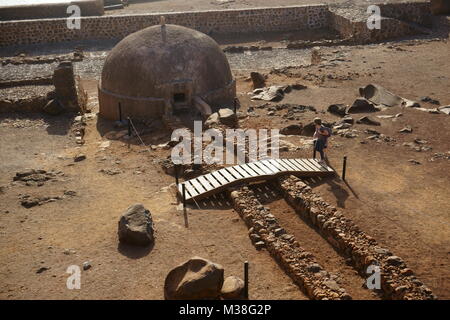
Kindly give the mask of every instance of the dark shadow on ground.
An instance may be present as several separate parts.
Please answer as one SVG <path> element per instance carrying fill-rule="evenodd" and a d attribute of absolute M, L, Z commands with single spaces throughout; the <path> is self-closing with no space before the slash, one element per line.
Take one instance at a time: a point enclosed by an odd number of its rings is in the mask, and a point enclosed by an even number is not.
<path fill-rule="evenodd" d="M 345 208 L 345 202 L 349 196 L 349 192 L 344 188 L 343 184 L 347 185 L 351 190 L 355 197 L 358 198 L 358 197 L 348 185 L 346 182 L 337 177 L 316 177 L 312 178 L 304 179 L 311 188 L 321 185 L 325 183 L 330 186 L 330 190 L 334 195 L 337 201 L 337 206 L 341 208 Z"/>
<path fill-rule="evenodd" d="M 154 247 L 154 243 L 148 246 L 142 247 L 125 244 L 119 242 L 118 247 L 118 251 L 123 255 L 131 259 L 138 259 L 146 256 L 152 251 Z"/>
<path fill-rule="evenodd" d="M 217 194 L 216 194 L 204 199 L 195 201 L 189 206 L 192 208 L 204 210 L 228 210 L 232 208 L 233 207 L 231 201 L 228 196 L 226 192 L 222 192 Z"/>

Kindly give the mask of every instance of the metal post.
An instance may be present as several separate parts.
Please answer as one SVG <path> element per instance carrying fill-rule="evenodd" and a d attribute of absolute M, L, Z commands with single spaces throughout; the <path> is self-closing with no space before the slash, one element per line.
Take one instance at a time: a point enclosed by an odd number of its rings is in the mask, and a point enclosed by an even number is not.
<path fill-rule="evenodd" d="M 244 298 L 247 299 L 248 299 L 249 295 L 248 290 L 249 292 L 249 275 L 248 273 L 249 269 L 249 265 L 248 261 L 245 261 L 244 264 Z"/>
<path fill-rule="evenodd" d="M 131 137 L 131 120 L 128 116 L 127 118 L 128 126 L 128 136 Z"/>
<path fill-rule="evenodd" d="M 235 98 L 234 103 L 234 112 L 236 115 L 237 111 L 237 102 Z"/>
<path fill-rule="evenodd" d="M 174 164 L 175 175 L 176 183 L 177 188 L 179 184 L 179 178 L 178 165 Z"/>
<path fill-rule="evenodd" d="M 342 178 L 345 182 L 346 178 L 346 170 L 347 160 L 347 156 L 344 156 L 343 161 L 342 177 Z"/>
<path fill-rule="evenodd" d="M 182 184 L 182 188 L 183 204 L 183 211 L 185 223 L 185 227 L 188 228 L 188 220 L 186 206 L 186 193 L 185 184 Z"/>
<path fill-rule="evenodd" d="M 118 105 L 119 115 L 119 121 L 122 122 L 122 111 L 121 104 L 120 101 Z"/>

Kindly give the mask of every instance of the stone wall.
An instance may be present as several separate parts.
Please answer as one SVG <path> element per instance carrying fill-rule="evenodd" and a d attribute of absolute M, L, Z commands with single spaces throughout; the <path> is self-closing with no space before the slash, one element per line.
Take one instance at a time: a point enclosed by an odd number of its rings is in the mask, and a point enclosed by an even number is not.
<path fill-rule="evenodd" d="M 308 186 L 298 178 L 292 176 L 279 179 L 278 186 L 288 203 L 294 208 L 301 218 L 314 226 L 322 236 L 341 254 L 348 259 L 356 270 L 362 275 L 368 277 L 367 268 L 371 265 L 379 266 L 381 273 L 381 292 L 385 298 L 397 300 L 401 299 L 408 300 L 427 300 L 436 299 L 431 290 L 418 279 L 401 258 L 392 254 L 388 249 L 380 247 L 375 239 L 361 231 L 353 221 L 345 217 L 343 213 L 327 203 Z"/>
<path fill-rule="evenodd" d="M 264 246 L 275 260 L 281 265 L 284 270 L 309 298 L 316 300 L 347 300 L 352 298 L 332 277 L 330 273 L 323 269 L 317 262 L 313 255 L 302 248 L 293 235 L 287 233 L 279 224 L 275 217 L 271 214 L 269 209 L 264 207 L 258 200 L 252 191 L 247 187 L 243 187 L 230 193 L 235 209 L 246 223 L 249 228 L 251 238 L 257 237 L 258 244 L 261 240 Z"/>
<path fill-rule="evenodd" d="M 208 34 L 214 33 L 219 34 L 249 32 L 287 31 L 321 28 L 328 26 L 329 11 L 327 5 L 314 5 L 310 6 L 302 6 L 230 10 L 204 11 L 176 13 L 164 13 L 166 23 L 180 25 L 195 29 Z M 134 32 L 159 23 L 161 14 L 152 14 L 128 15 L 94 17 L 81 17 L 81 30 L 68 30 L 66 19 L 25 20 L 21 21 L 8 21 L 0 22 L 0 46 L 6 46 L 16 44 L 25 44 L 68 41 L 73 40 L 98 39 L 120 39 Z"/>
<path fill-rule="evenodd" d="M 355 43 L 368 43 L 408 36 L 422 33 L 422 27 L 431 27 L 432 24 L 431 19 L 430 2 L 411 2 L 409 3 L 391 3 L 377 4 L 380 8 L 382 18 L 381 21 L 381 28 L 370 30 L 367 26 L 367 20 L 370 15 L 365 12 L 366 8 L 334 8 L 330 11 L 329 26 L 338 32 L 343 39 L 350 39 Z"/>

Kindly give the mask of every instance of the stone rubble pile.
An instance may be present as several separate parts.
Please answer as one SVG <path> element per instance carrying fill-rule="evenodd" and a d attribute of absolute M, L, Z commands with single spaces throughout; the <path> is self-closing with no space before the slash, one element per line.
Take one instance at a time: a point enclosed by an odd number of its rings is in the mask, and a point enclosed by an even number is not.
<path fill-rule="evenodd" d="M 269 209 L 264 207 L 258 200 L 253 192 L 247 187 L 243 187 L 231 192 L 231 198 L 234 204 L 234 208 L 240 215 L 252 232 L 258 236 L 258 241 L 254 244 L 259 246 L 261 241 L 269 252 L 279 263 L 306 295 L 312 299 L 319 300 L 338 300 L 351 299 L 350 295 L 334 280 L 332 279 L 332 275 L 322 268 L 317 262 L 312 254 L 304 250 L 296 240 L 293 235 L 287 233 L 279 224 L 274 216 L 270 213 Z"/>
<path fill-rule="evenodd" d="M 357 225 L 332 206 L 327 203 L 308 186 L 297 177 L 292 176 L 279 179 L 279 187 L 287 202 L 294 208 L 301 218 L 313 224 L 324 238 L 339 252 L 349 259 L 356 270 L 368 278 L 367 268 L 372 265 L 380 266 L 381 276 L 381 292 L 387 299 L 423 300 L 436 299 L 436 297 L 428 287 L 422 283 L 406 265 L 402 259 L 394 255 L 387 249 L 380 247 L 375 240 L 360 230 Z"/>

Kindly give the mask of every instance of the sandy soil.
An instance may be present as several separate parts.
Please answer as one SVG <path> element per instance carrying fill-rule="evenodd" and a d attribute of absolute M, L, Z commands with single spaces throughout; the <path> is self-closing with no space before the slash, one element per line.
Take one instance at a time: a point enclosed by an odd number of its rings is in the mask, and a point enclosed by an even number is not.
<path fill-rule="evenodd" d="M 70 130 L 71 118 L 61 118 L 2 115 L 0 121 L 0 240 L 0 299 L 162 299 L 164 278 L 170 269 L 196 254 L 224 265 L 226 275 L 243 275 L 243 261 L 250 261 L 250 299 L 306 299 L 265 250 L 257 251 L 250 242 L 245 224 L 223 199 L 223 204 L 206 203 L 201 209 L 191 208 L 189 218 L 189 228 L 185 229 L 182 215 L 172 194 L 165 189 L 175 180 L 163 173 L 157 160 L 166 157 L 170 151 L 148 151 L 134 139 L 129 149 L 126 142 L 111 141 L 111 146 L 103 150 L 99 145 L 104 140 L 100 134 L 112 129 L 112 125 L 95 119 L 87 121 L 85 145 L 78 147 Z M 367 140 L 363 130 L 371 126 L 356 124 L 357 138 L 332 137 L 329 152 L 330 163 L 340 172 L 343 155 L 348 155 L 347 185 L 338 178 L 311 181 L 312 187 L 330 202 L 337 205 L 365 231 L 405 260 L 421 280 L 443 299 L 450 299 L 449 270 L 450 237 L 449 222 L 450 203 L 446 192 L 450 187 L 450 161 L 440 159 L 430 161 L 434 153 L 450 151 L 450 117 L 401 108 L 393 108 L 371 115 L 403 113 L 397 119 L 379 119 L 381 126 L 372 128 L 396 140 L 390 143 Z M 377 83 L 406 98 L 416 100 L 426 95 L 438 100 L 444 105 L 450 104 L 448 54 L 450 47 L 449 41 L 417 41 L 365 46 L 321 48 L 324 63 L 314 66 L 290 68 L 282 72 L 269 74 L 270 70 L 259 70 L 268 74 L 268 84 L 305 83 L 309 88 L 287 94 L 282 102 L 316 106 L 318 112 L 299 113 L 298 120 L 286 120 L 281 116 L 286 111 L 278 111 L 276 116 L 267 116 L 267 109 L 256 109 L 257 116 L 241 120 L 241 128 L 279 128 L 294 123 L 306 123 L 317 116 L 334 121 L 339 118 L 324 111 L 332 103 L 351 104 L 358 95 L 358 87 L 372 83 Z M 265 201 L 286 229 L 330 271 L 339 275 L 341 285 L 356 299 L 377 299 L 368 290 L 361 288 L 362 280 L 328 244 L 298 218 L 277 195 Z M 118 245 L 117 222 L 122 212 L 130 205 L 137 202 L 142 203 L 151 210 L 157 229 L 155 247 L 141 250 Z M 28 167 L 64 172 L 56 181 L 49 181 L 39 188 L 11 182 L 15 172 Z M 46 196 L 62 195 L 68 190 L 75 191 L 76 195 L 28 209 L 21 206 L 19 196 L 23 194 Z M 251 88 L 247 72 L 235 70 L 243 112 L 262 103 L 251 101 L 248 94 Z M 66 289 L 67 267 L 73 264 L 80 266 L 88 260 L 93 268 L 82 272 L 82 290 Z M 415 152 L 402 145 L 417 138 L 427 140 L 432 151 Z M 85 79 L 94 112 L 98 110 L 96 99 L 96 80 Z M 284 157 L 311 157 L 311 149 L 280 154 Z M 146 143 L 167 139 L 168 133 L 145 135 Z M 414 129 L 411 134 L 402 134 L 397 131 L 409 124 Z M 81 152 L 87 156 L 86 160 L 74 163 L 73 156 Z M 106 175 L 100 169 L 113 169 L 121 171 L 116 175 Z M 294 137 L 289 141 L 300 144 L 300 138 Z M 410 158 L 419 161 L 420 165 L 409 163 Z M 40 267 L 48 267 L 47 271 L 36 273 Z M 423 107 L 431 108 L 436 106 L 422 102 Z"/>

